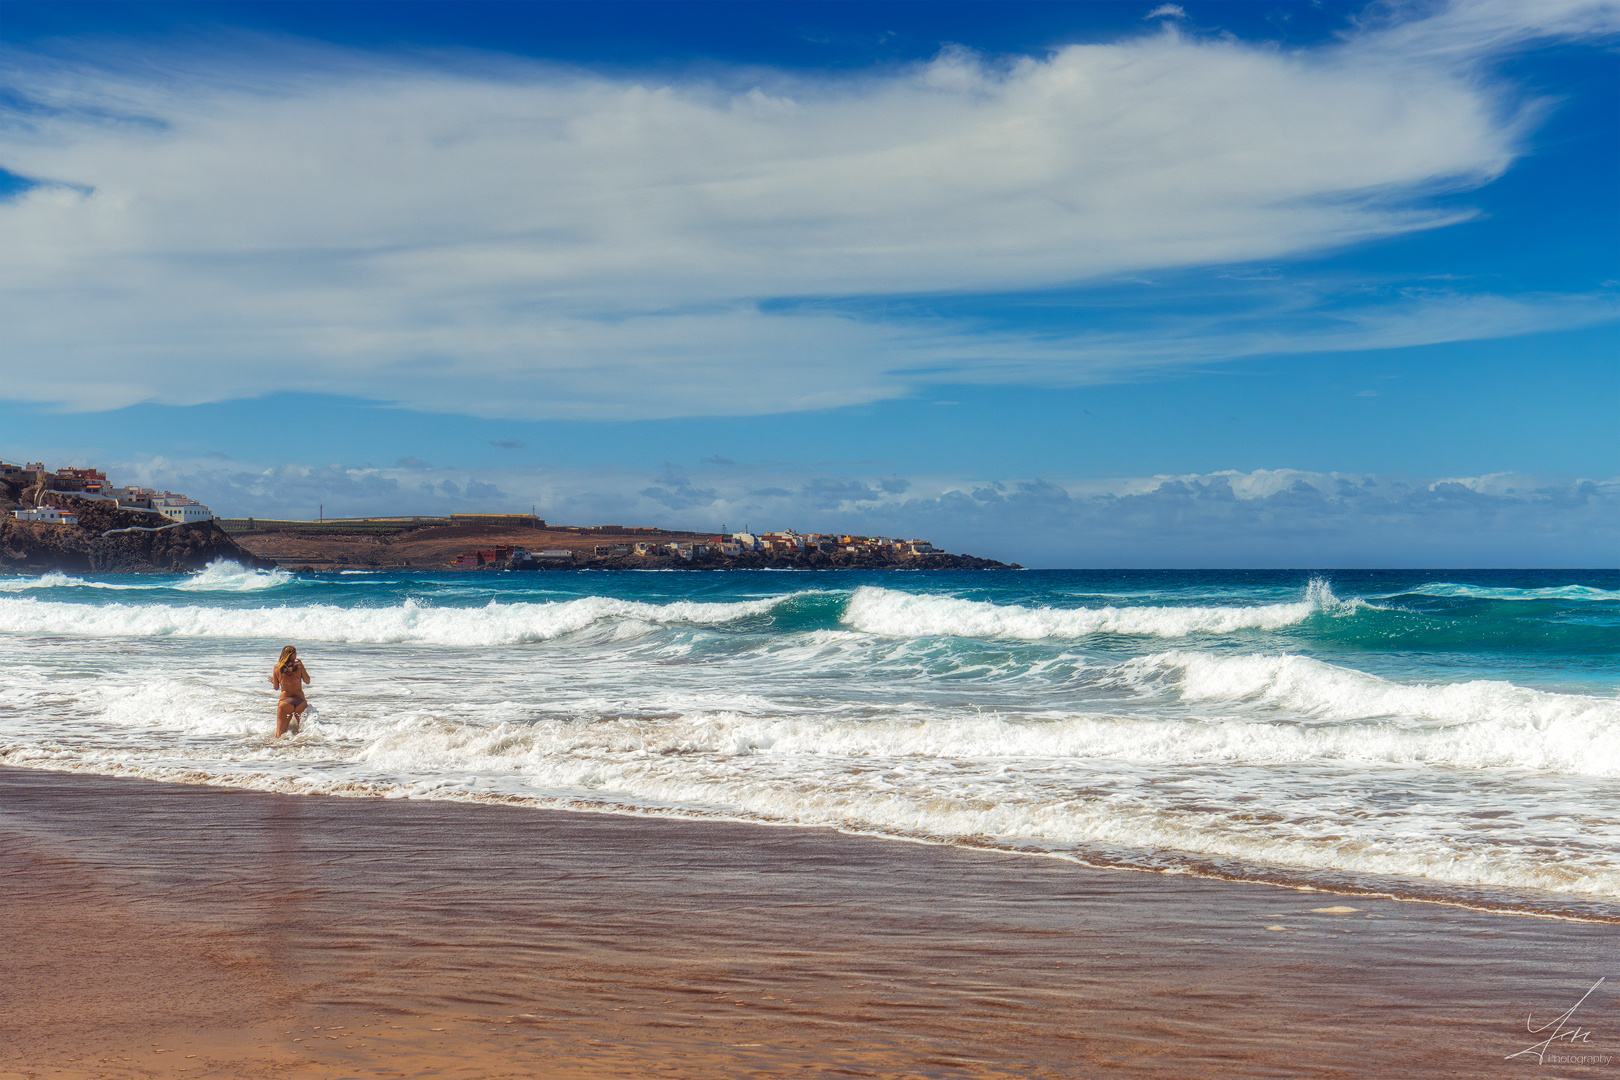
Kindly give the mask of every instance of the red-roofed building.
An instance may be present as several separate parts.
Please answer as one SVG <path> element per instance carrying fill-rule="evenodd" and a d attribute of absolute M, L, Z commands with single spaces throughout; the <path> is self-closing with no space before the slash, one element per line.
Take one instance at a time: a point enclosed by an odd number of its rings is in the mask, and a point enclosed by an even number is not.
<path fill-rule="evenodd" d="M 57 481 L 55 489 L 66 491 L 83 491 L 99 494 L 107 480 L 106 474 L 93 468 L 80 469 L 69 467 L 61 467 L 56 472 Z"/>

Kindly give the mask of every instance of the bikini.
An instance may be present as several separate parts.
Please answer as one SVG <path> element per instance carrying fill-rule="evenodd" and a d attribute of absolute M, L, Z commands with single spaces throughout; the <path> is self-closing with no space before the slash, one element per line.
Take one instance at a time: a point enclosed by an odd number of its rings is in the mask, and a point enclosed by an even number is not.
<path fill-rule="evenodd" d="M 299 711 L 297 707 L 305 704 L 306 700 L 301 691 L 301 686 L 297 672 L 301 667 L 301 660 L 296 662 L 278 674 L 282 682 L 281 697 L 282 701 L 294 705 L 294 712 Z M 290 675 L 294 680 L 292 689 L 288 689 L 286 681 Z"/>

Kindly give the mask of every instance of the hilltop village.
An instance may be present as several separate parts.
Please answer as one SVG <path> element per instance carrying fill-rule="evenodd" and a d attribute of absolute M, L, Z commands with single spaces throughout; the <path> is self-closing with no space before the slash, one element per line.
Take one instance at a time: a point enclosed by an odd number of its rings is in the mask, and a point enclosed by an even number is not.
<path fill-rule="evenodd" d="M 52 495 L 71 496 L 80 501 L 110 503 L 121 509 L 149 512 L 176 524 L 211 520 L 214 516 L 207 507 L 184 495 L 137 486 L 121 487 L 110 485 L 106 474 L 94 468 L 60 467 L 52 472 L 39 462 L 17 465 L 0 461 L 0 497 L 9 502 L 10 516 L 20 520 L 76 525 L 78 516 L 73 507 L 63 509 L 45 497 Z"/>
<path fill-rule="evenodd" d="M 98 469 L 61 468 L 53 471 L 36 462 L 21 466 L 0 462 L 0 505 L 9 505 L 9 512 L 0 516 L 0 571 L 87 573 L 181 573 L 198 570 L 217 560 L 230 560 L 248 567 L 268 569 L 275 565 L 236 543 L 214 520 L 208 508 L 183 495 L 136 487 L 113 487 Z"/>
<path fill-rule="evenodd" d="M 39 461 L 20 466 L 0 462 L 0 503 L 11 511 L 0 519 L 0 569 L 124 572 L 169 572 L 199 568 L 215 558 L 229 558 L 247 565 L 311 572 L 400 568 L 465 571 L 537 571 L 659 569 L 822 569 L 845 568 L 968 569 L 1019 568 L 992 560 L 943 552 L 926 540 L 793 531 L 708 533 L 631 526 L 554 526 L 532 514 L 484 514 L 296 520 L 216 517 L 209 508 L 182 494 L 115 485 L 97 468 L 46 468 Z"/>

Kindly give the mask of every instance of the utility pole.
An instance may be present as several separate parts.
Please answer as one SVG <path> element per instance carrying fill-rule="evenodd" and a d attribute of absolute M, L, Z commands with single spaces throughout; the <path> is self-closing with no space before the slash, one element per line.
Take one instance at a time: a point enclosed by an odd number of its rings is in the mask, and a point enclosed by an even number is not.
<path fill-rule="evenodd" d="M 318 521 L 324 522 L 324 505 L 322 502 L 319 506 L 318 517 Z"/>

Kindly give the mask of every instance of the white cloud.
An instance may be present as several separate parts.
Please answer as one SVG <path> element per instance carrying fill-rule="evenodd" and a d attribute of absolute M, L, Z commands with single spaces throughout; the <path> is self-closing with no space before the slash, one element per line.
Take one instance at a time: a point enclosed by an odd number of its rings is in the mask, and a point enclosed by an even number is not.
<path fill-rule="evenodd" d="M 1325 304 L 1325 297 L 1308 289 L 1292 288 L 1267 297 L 1253 291 L 1244 299 L 1266 301 L 1254 309 L 1196 314 L 1149 312 L 1152 325 L 1037 335 L 988 330 L 949 332 L 955 327 L 913 328 L 914 334 L 889 349 L 895 372 L 921 371 L 934 380 L 959 384 L 1024 383 L 1058 386 L 1087 384 L 1149 370 L 1210 364 L 1240 357 L 1394 349 L 1449 342 L 1485 340 L 1589 325 L 1615 319 L 1620 303 L 1613 295 L 1509 297 L 1421 291 L 1359 308 L 1333 309 Z"/>
<path fill-rule="evenodd" d="M 1391 0 L 1369 6 L 1363 25 L 1366 31 L 1357 44 L 1398 62 L 1448 63 L 1465 67 L 1482 55 L 1504 52 L 1538 40 L 1580 37 L 1596 38 L 1620 34 L 1620 5 L 1610 0 L 1472 0 L 1439 5 L 1411 0 Z"/>
<path fill-rule="evenodd" d="M 1523 119 L 1477 74 L 1429 60 L 1440 40 L 1478 51 L 1539 34 L 1605 33 L 1608 6 L 1459 4 L 1427 19 L 1395 18 L 1336 47 L 1303 54 L 1166 33 L 996 66 L 957 50 L 905 72 L 731 87 L 716 79 L 652 82 L 602 77 L 495 58 L 390 59 L 265 44 L 270 58 L 187 66 L 155 56 L 64 59 L 14 52 L 6 57 L 16 90 L 44 106 L 0 128 L 0 164 L 48 181 L 1 207 L 0 313 L 10 396 L 97 410 L 147 400 L 186 404 L 298 388 L 485 415 L 623 417 L 765 412 L 841 405 L 902 394 L 940 367 L 969 380 L 1078 380 L 1176 361 L 1183 342 L 1127 336 L 1116 341 L 995 340 L 962 323 L 881 321 L 760 305 L 771 298 L 1011 291 L 1179 267 L 1282 257 L 1457 220 L 1414 197 L 1493 179 L 1517 154 Z M 1374 312 L 1344 334 L 1378 348 Z M 1448 333 L 1470 336 L 1480 324 L 1461 319 Z M 1231 338 L 1226 353 L 1267 346 Z"/>

